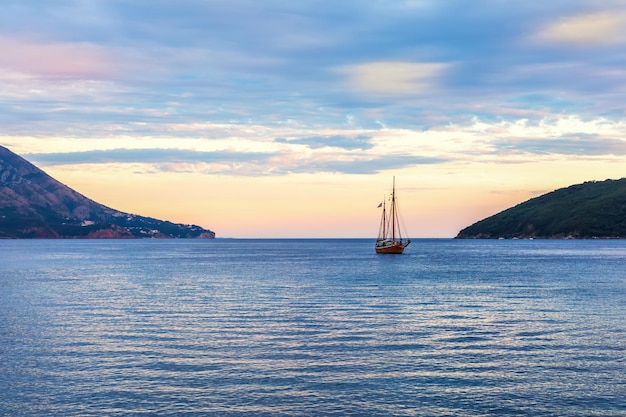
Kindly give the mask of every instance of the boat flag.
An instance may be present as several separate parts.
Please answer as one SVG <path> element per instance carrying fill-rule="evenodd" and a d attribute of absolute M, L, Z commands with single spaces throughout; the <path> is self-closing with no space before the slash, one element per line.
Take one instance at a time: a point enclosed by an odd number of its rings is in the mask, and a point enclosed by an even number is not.
<path fill-rule="evenodd" d="M 383 205 L 382 201 L 377 207 L 378 208 L 382 207 L 382 203 Z"/>

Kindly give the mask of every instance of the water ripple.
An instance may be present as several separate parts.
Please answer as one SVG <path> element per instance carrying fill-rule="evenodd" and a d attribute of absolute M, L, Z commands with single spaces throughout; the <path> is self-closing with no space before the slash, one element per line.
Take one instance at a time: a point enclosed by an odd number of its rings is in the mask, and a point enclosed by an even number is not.
<path fill-rule="evenodd" d="M 382 257 L 371 254 L 370 241 L 210 241 L 0 242 L 3 257 L 0 266 L 0 415 L 25 416 L 73 415 L 80 416 L 122 415 L 309 416 L 474 416 L 478 415 L 549 416 L 625 416 L 626 286 L 621 266 L 626 250 L 625 242 L 497 242 L 417 241 L 403 257 Z"/>

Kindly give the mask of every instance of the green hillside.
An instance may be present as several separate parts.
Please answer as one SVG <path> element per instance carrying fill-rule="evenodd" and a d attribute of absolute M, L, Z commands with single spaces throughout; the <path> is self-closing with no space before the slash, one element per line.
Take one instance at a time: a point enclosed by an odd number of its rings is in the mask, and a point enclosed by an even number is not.
<path fill-rule="evenodd" d="M 626 238 L 626 177 L 618 180 L 594 181 L 563 188 L 529 200 L 478 222 L 460 231 L 456 238 L 608 238 Z"/>

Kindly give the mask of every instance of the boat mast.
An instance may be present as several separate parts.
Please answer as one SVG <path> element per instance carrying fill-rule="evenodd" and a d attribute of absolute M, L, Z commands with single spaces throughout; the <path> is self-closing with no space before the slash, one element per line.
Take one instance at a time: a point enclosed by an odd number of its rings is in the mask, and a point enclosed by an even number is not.
<path fill-rule="evenodd" d="M 383 238 L 384 240 L 387 236 L 387 205 L 384 199 L 383 200 Z"/>
<path fill-rule="evenodd" d="M 386 238 L 387 228 L 387 221 L 386 210 L 385 197 L 383 197 L 383 203 L 382 201 L 383 209 L 382 216 L 380 225 L 379 230 L 378 240 L 383 240 Z"/>
<path fill-rule="evenodd" d="M 391 215 L 392 231 L 392 240 L 395 240 L 395 235 L 396 215 L 395 192 L 395 175 L 393 178 L 392 199 Z"/>
<path fill-rule="evenodd" d="M 382 234 L 381 236 L 383 239 L 386 238 L 387 230 L 387 226 L 386 209 L 386 205 L 384 199 L 383 201 L 383 209 L 382 228 Z"/>

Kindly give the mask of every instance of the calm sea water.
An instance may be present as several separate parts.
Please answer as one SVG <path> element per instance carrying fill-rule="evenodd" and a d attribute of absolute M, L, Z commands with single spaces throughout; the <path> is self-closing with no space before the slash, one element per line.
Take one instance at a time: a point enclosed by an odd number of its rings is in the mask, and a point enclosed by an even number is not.
<path fill-rule="evenodd" d="M 493 416 L 626 416 L 626 241 L 488 241 L 416 240 L 402 256 L 374 255 L 372 240 L 211 240 L 69 241 L 0 241 L 0 416 L 118 416 L 149 415 L 170 416 Z"/>

